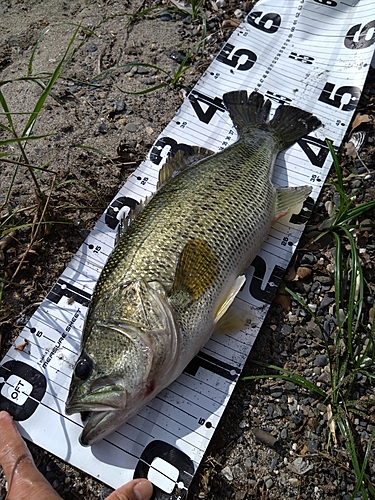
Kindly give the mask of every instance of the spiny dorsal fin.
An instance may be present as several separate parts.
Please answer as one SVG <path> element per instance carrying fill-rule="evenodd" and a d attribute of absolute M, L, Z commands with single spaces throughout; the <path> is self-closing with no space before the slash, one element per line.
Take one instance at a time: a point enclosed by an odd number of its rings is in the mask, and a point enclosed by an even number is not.
<path fill-rule="evenodd" d="M 187 293 L 191 300 L 196 300 L 212 285 L 218 274 L 218 264 L 216 255 L 208 243 L 202 239 L 195 239 L 188 242 L 184 248 L 177 263 L 175 278 L 172 290 L 172 295 L 182 292 Z"/>
<path fill-rule="evenodd" d="M 214 152 L 202 147 L 198 146 L 191 146 L 191 153 L 189 154 L 183 150 L 178 150 L 173 157 L 169 156 L 159 172 L 159 177 L 157 185 L 157 189 L 169 179 L 176 175 L 187 168 L 191 165 L 203 159 L 213 155 Z"/>
<path fill-rule="evenodd" d="M 135 207 L 128 212 L 128 214 L 121 219 L 118 227 L 115 242 L 116 247 L 120 240 L 124 235 L 131 224 L 135 219 L 143 210 L 148 203 L 149 203 L 153 196 L 151 195 L 138 203 Z"/>

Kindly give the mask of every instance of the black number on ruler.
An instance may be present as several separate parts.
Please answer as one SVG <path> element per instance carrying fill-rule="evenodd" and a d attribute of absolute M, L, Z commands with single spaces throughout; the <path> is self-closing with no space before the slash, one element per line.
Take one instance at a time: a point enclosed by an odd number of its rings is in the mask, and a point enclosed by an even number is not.
<path fill-rule="evenodd" d="M 315 59 L 312 57 L 306 55 L 298 54 L 295 52 L 291 52 L 289 56 L 289 58 L 291 58 L 300 62 L 307 64 L 312 64 Z"/>
<path fill-rule="evenodd" d="M 251 69 L 257 59 L 256 53 L 244 48 L 237 49 L 232 55 L 233 50 L 235 46 L 229 43 L 227 43 L 220 52 L 218 56 L 217 55 L 217 60 L 240 71 L 245 71 Z M 239 60 L 241 56 L 246 56 L 247 60 L 244 62 L 238 65 Z"/>
<path fill-rule="evenodd" d="M 224 112 L 225 108 L 222 101 L 219 97 L 211 98 L 197 91 L 193 91 L 188 97 L 191 104 L 199 120 L 207 124 L 210 122 L 216 111 Z M 208 107 L 204 110 L 201 106 L 201 103 Z"/>
<path fill-rule="evenodd" d="M 286 97 L 278 94 L 274 94 L 272 91 L 267 91 L 264 96 L 280 104 L 289 103 L 287 102 L 292 102 L 292 99 Z"/>
<path fill-rule="evenodd" d="M 367 48 L 368 47 L 375 43 L 375 20 L 371 21 L 361 28 L 362 24 L 358 24 L 349 29 L 346 35 L 344 42 L 346 48 L 355 50 Z M 365 39 L 372 28 L 373 30 L 371 38 Z M 354 37 L 358 39 L 358 41 L 354 41 Z"/>
<path fill-rule="evenodd" d="M 4 410 L 10 413 L 16 421 L 23 421 L 29 418 L 36 410 L 46 391 L 46 377 L 39 371 L 27 364 L 20 361 L 13 360 L 5 363 L 0 368 L 0 411 Z"/>
<path fill-rule="evenodd" d="M 315 166 L 322 168 L 329 154 L 329 150 L 327 144 L 322 140 L 307 136 L 307 137 L 301 139 L 297 142 L 301 148 L 307 156 L 312 164 Z"/>
<path fill-rule="evenodd" d="M 359 87 L 351 86 L 346 86 L 340 87 L 335 90 L 335 84 L 327 82 L 318 100 L 325 103 L 335 107 L 340 108 L 344 111 L 351 111 L 355 109 L 359 100 L 361 94 L 361 90 Z M 345 96 L 350 96 L 349 102 L 343 104 L 343 100 Z"/>
<path fill-rule="evenodd" d="M 146 446 L 141 455 L 134 472 L 134 478 L 147 478 L 151 467 L 158 458 L 157 464 L 153 465 L 162 478 L 164 474 L 168 482 L 173 481 L 175 485 L 172 491 L 168 491 L 162 490 L 160 486 L 154 483 L 154 491 L 153 500 L 182 500 L 185 496 L 194 474 L 194 464 L 190 457 L 180 450 L 168 443 L 158 440 L 153 440 Z M 162 469 L 165 462 L 165 471 Z M 175 470 L 170 471 L 173 467 Z M 174 476 L 172 481 L 171 475 Z"/>
<path fill-rule="evenodd" d="M 194 154 L 194 151 L 192 147 L 186 144 L 182 143 L 178 143 L 175 139 L 168 137 L 163 137 L 156 142 L 153 147 L 150 153 L 150 159 L 154 164 L 159 165 L 163 159 L 162 152 L 165 148 L 168 148 L 168 152 L 171 156 L 175 155 L 177 151 L 182 150 L 185 152 L 186 156 L 190 156 Z"/>
<path fill-rule="evenodd" d="M 281 22 L 281 16 L 276 13 L 268 13 L 263 15 L 263 12 L 257 11 L 259 12 L 251 12 L 245 20 L 252 26 L 264 32 L 269 33 L 275 33 L 279 29 Z"/>
<path fill-rule="evenodd" d="M 231 381 L 236 380 L 241 370 L 230 365 L 203 352 L 199 352 L 188 365 L 183 371 L 195 377 L 199 368 L 203 368 L 224 378 Z"/>
<path fill-rule="evenodd" d="M 74 299 L 74 301 L 86 307 L 90 304 L 91 296 L 92 295 L 71 284 L 59 278 L 57 282 L 48 294 L 46 298 L 57 305 L 63 296 L 67 297 L 70 299 Z"/>
<path fill-rule="evenodd" d="M 110 227 L 111 229 L 115 229 L 119 223 L 118 214 L 124 207 L 128 207 L 130 211 L 130 209 L 134 209 L 138 203 L 137 201 L 132 198 L 128 197 L 119 197 L 112 202 L 110 206 L 109 206 L 105 215 L 105 221 L 106 225 Z"/>
<path fill-rule="evenodd" d="M 301 211 L 297 214 L 293 214 L 290 218 L 290 223 L 298 225 L 307 223 L 310 217 L 315 203 L 313 199 L 309 196 L 304 202 Z"/>
<path fill-rule="evenodd" d="M 251 264 L 254 268 L 254 273 L 249 286 L 249 290 L 252 296 L 257 300 L 264 303 L 270 304 L 274 297 L 276 291 L 285 273 L 285 269 L 277 265 L 275 265 L 270 277 L 269 281 L 264 288 L 262 288 L 263 282 L 266 272 L 267 265 L 264 259 L 258 255 Z"/>
<path fill-rule="evenodd" d="M 317 3 L 323 4 L 328 6 L 335 7 L 337 6 L 337 2 L 333 0 L 313 0 Z"/>

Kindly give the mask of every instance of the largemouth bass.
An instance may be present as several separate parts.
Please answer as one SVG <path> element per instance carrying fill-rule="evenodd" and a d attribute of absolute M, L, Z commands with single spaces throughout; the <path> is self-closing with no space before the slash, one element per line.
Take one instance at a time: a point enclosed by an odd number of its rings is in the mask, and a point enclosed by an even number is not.
<path fill-rule="evenodd" d="M 105 437 L 138 412 L 158 393 L 178 377 L 216 329 L 241 329 L 238 319 L 229 308 L 245 280 L 244 273 L 258 253 L 273 221 L 304 200 L 310 192 L 310 187 L 274 188 L 271 179 L 275 159 L 278 153 L 321 125 L 316 117 L 298 108 L 282 105 L 278 107 L 272 120 L 267 122 L 271 105 L 259 92 L 248 96 L 246 91 L 235 91 L 224 94 L 223 101 L 239 134 L 238 142 L 217 154 L 196 147 L 197 158 L 184 158 L 181 152 L 167 162 L 161 170 L 156 194 L 130 214 L 125 222 L 126 229 L 104 268 L 97 284 L 89 309 L 83 335 L 82 351 L 75 367 L 66 406 L 67 415 L 80 412 L 85 425 L 80 440 L 82 445 L 92 445 Z"/>

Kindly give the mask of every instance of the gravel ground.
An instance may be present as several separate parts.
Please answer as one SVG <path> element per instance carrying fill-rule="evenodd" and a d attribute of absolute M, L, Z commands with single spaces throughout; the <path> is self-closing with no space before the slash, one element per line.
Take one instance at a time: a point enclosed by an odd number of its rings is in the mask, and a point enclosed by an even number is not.
<path fill-rule="evenodd" d="M 12 276 L 19 267 L 12 284 L 5 289 L 0 307 L 0 358 L 61 273 L 97 219 L 129 174 L 148 151 L 157 136 L 174 115 L 186 95 L 183 87 L 169 86 L 141 96 L 124 94 L 121 89 L 133 91 L 167 82 L 166 75 L 147 67 L 125 67 L 114 74 L 115 84 L 102 75 L 91 86 L 86 83 L 111 68 L 133 62 L 143 62 L 162 67 L 174 74 L 182 58 L 200 40 L 202 24 L 189 16 L 157 10 L 126 28 L 127 15 L 153 5 L 131 1 L 126 6 L 111 0 L 100 6 L 94 1 L 58 2 L 33 0 L 26 1 L 0 1 L 0 12 L 3 22 L 0 28 L 0 65 L 2 81 L 24 75 L 35 44 L 47 28 L 51 28 L 35 52 L 34 72 L 52 71 L 62 56 L 75 28 L 59 22 L 79 22 L 95 31 L 98 36 L 87 37 L 81 29 L 76 40 L 77 50 L 53 90 L 59 101 L 49 99 L 35 128 L 35 134 L 56 133 L 27 146 L 30 162 L 39 166 L 49 161 L 48 168 L 56 173 L 50 201 L 54 219 L 65 224 L 54 225 L 50 234 L 39 234 L 26 258 L 22 260 L 31 237 L 29 229 L 21 229 L 0 257 L 1 276 Z M 288 381 L 266 379 L 239 382 L 189 491 L 188 500 L 267 499 L 350 499 L 356 484 L 351 462 L 339 433 L 335 444 L 329 430 L 329 409 L 315 394 Z M 292 370 L 328 390 L 330 386 L 329 363 L 323 340 L 325 334 L 328 340 L 335 327 L 333 278 L 334 264 L 333 241 L 329 238 L 313 242 L 337 197 L 327 182 L 284 281 L 308 303 L 324 327 L 323 333 L 308 313 L 295 302 L 280 294 L 272 305 L 244 370 L 244 375 L 267 373 L 251 361 L 257 359 Z M 375 71 L 371 69 L 357 112 L 357 131 L 364 135 L 360 158 L 349 149 L 339 157 L 347 194 L 360 202 L 374 199 L 374 159 Z M 63 498 L 103 499 L 111 489 L 34 445 L 29 444 L 38 467 Z M 253 2 L 232 1 L 221 8 L 205 4 L 209 32 L 213 34 L 203 53 L 190 57 L 190 67 L 179 82 L 187 87 L 192 86 L 215 56 L 240 17 L 249 11 Z M 373 213 L 369 213 L 357 238 L 365 276 L 372 291 L 375 286 Z M 11 198 L 12 206 L 26 209 L 16 221 L 32 220 L 34 203 L 33 185 L 27 171 L 19 169 Z M 14 82 L 1 88 L 12 111 L 29 110 L 39 94 L 39 88 L 31 83 Z M 351 415 L 350 419 L 361 461 L 374 425 L 374 408 L 370 405 L 362 415 Z M 353 389 L 353 400 L 375 399 L 374 388 L 369 378 L 359 376 Z M 2 163 L 0 199 L 3 203 L 15 167 Z M 369 293 L 365 301 L 364 325 L 373 321 L 373 299 Z M 44 171 L 38 175 L 39 184 L 49 193 L 53 175 Z M 373 450 L 365 473 L 375 485 L 375 464 Z M 5 481 L 0 471 L 0 500 L 6 497 Z M 166 34 L 164 43 L 159 36 L 161 27 Z M 369 121 L 358 120 L 358 114 L 368 116 Z"/>

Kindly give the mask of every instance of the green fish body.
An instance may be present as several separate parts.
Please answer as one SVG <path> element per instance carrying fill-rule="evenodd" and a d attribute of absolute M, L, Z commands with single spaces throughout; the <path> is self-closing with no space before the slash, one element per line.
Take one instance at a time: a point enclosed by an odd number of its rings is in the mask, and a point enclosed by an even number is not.
<path fill-rule="evenodd" d="M 228 309 L 245 280 L 243 274 L 257 254 L 275 219 L 306 198 L 310 191 L 309 186 L 275 189 L 271 180 L 276 155 L 319 126 L 319 120 L 307 112 L 291 106 L 279 106 L 272 121 L 266 122 L 271 105 L 258 92 L 247 96 L 247 91 L 234 91 L 224 95 L 223 100 L 239 133 L 239 141 L 217 154 L 196 147 L 196 158 L 184 158 L 180 152 L 161 169 L 157 193 L 127 218 L 127 227 L 105 266 L 97 284 L 88 313 L 82 341 L 82 352 L 75 368 L 66 406 L 67 414 L 81 412 L 85 425 L 80 442 L 85 445 L 93 445 L 138 412 L 159 392 L 179 376 L 186 366 L 229 315 Z"/>

